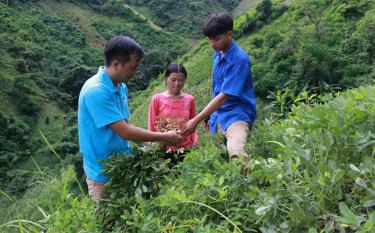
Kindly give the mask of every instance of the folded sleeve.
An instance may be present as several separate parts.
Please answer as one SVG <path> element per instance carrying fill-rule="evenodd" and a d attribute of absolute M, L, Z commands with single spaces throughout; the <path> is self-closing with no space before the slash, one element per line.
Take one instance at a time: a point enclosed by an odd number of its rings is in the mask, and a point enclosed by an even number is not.
<path fill-rule="evenodd" d="M 194 98 L 191 99 L 190 112 L 190 119 L 194 118 L 196 115 L 196 109 L 195 102 Z M 191 137 L 193 144 L 193 145 L 197 144 L 198 140 L 198 132 L 196 128 L 192 135 L 191 133 Z"/>
<path fill-rule="evenodd" d="M 87 109 L 97 128 L 100 128 L 126 118 L 121 113 L 121 112 L 116 105 L 112 96 L 112 94 L 104 89 L 98 88 L 94 88 L 87 92 L 84 96 L 84 103 Z"/>
<path fill-rule="evenodd" d="M 155 132 L 157 131 L 156 127 L 155 125 L 159 110 L 159 102 L 157 96 L 153 96 L 150 102 L 149 108 L 148 121 L 148 130 Z"/>

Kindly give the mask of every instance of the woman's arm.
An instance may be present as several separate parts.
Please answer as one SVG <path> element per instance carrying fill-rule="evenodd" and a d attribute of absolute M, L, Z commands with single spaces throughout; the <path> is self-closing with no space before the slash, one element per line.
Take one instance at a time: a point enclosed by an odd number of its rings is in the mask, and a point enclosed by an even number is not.
<path fill-rule="evenodd" d="M 157 130 L 155 126 L 157 117 L 158 117 L 159 109 L 159 103 L 158 99 L 155 94 L 150 101 L 150 102 L 148 118 L 148 129 L 151 131 L 156 132 Z"/>

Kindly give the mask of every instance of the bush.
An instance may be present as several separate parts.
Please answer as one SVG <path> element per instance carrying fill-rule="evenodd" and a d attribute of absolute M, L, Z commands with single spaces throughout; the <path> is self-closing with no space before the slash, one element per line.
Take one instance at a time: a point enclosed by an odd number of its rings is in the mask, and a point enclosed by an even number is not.
<path fill-rule="evenodd" d="M 15 102 L 18 109 L 21 113 L 32 117 L 36 117 L 38 115 L 42 108 L 41 94 L 39 88 L 35 84 L 30 75 L 26 75 L 22 76 L 17 76 L 13 84 L 12 90 L 10 94 L 13 98 L 13 102 Z"/>
<path fill-rule="evenodd" d="M 154 153 L 136 152 L 135 157 L 116 157 L 108 163 L 107 170 L 112 179 L 109 184 L 110 196 L 99 215 L 104 221 L 105 230 L 133 232 L 157 232 L 179 230 L 183 231 L 232 232 L 241 232 L 264 231 L 269 228 L 278 231 L 303 232 L 327 229 L 344 231 L 348 228 L 367 232 L 374 227 L 373 188 L 372 181 L 375 177 L 374 138 L 372 130 L 375 126 L 375 87 L 371 86 L 340 94 L 336 98 L 326 97 L 324 105 L 318 103 L 313 107 L 302 105 L 294 107 L 287 120 L 275 122 L 267 120 L 255 128 L 248 145 L 252 152 L 251 173 L 247 175 L 241 174 L 241 160 L 227 161 L 220 146 L 212 142 L 186 155 L 184 161 L 171 170 L 164 167 Z"/>
<path fill-rule="evenodd" d="M 18 164 L 28 158 L 30 154 L 31 147 L 30 142 L 30 128 L 25 122 L 18 118 L 12 115 L 0 111 L 0 128 L 2 129 L 0 132 L 0 182 L 6 187 L 5 191 L 12 193 L 18 193 L 24 191 L 28 184 L 24 181 L 28 178 L 28 174 L 23 174 L 16 171 Z"/>

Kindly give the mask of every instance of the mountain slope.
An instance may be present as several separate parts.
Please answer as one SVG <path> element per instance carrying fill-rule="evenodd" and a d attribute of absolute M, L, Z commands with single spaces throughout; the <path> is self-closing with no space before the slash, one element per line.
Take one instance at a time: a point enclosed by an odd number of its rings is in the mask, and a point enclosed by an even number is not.
<path fill-rule="evenodd" d="M 264 102 L 269 95 L 272 101 L 267 107 L 276 106 L 271 114 L 259 118 L 254 127 L 247 146 L 253 157 L 252 172 L 248 177 L 241 174 L 236 161 L 227 161 L 219 141 L 204 133 L 200 133 L 200 148 L 191 153 L 177 171 L 166 176 L 157 176 L 156 181 L 162 180 L 162 184 L 148 187 L 136 186 L 140 182 L 149 182 L 150 179 L 124 180 L 124 170 L 120 167 L 124 161 L 117 163 L 118 180 L 131 183 L 131 188 L 120 183 L 118 187 L 135 191 L 136 195 L 127 196 L 119 189 L 106 212 L 99 212 L 97 217 L 112 215 L 119 218 L 105 218 L 119 225 L 119 231 L 127 227 L 135 232 L 162 231 L 233 232 L 236 226 L 243 232 L 262 231 L 318 232 L 323 231 L 353 231 L 359 229 L 363 232 L 370 232 L 375 227 L 373 203 L 374 153 L 374 87 L 370 85 L 340 94 L 336 92 L 372 83 L 374 78 L 375 13 L 373 1 L 301 1 L 285 6 L 279 0 L 270 7 L 266 0 L 235 21 L 235 29 L 238 43 L 251 55 L 257 99 Z M 28 122 L 29 117 L 21 118 L 19 109 L 14 107 L 14 101 L 24 102 L 16 98 L 30 99 L 31 106 L 42 107 L 45 112 L 56 112 L 49 119 L 38 116 L 38 122 L 51 132 L 49 139 L 62 142 L 54 145 L 57 151 L 67 157 L 61 165 L 48 149 L 41 150 L 35 164 L 30 158 L 28 166 L 38 173 L 31 188 L 27 187 L 28 183 L 18 177 L 13 181 L 27 186 L 19 186 L 29 191 L 20 201 L 1 195 L 0 205 L 5 213 L 4 220 L 27 219 L 43 225 L 42 228 L 20 221 L 1 226 L 7 232 L 16 223 L 24 231 L 39 232 L 48 228 L 49 232 L 77 232 L 77 228 L 83 225 L 94 232 L 100 228 L 95 220 L 95 208 L 84 193 L 79 191 L 73 169 L 66 169 L 67 164 L 81 165 L 76 160 L 76 133 L 74 115 L 59 116 L 61 109 L 54 110 L 57 105 L 52 102 L 52 107 L 45 107 L 43 101 L 54 94 L 47 94 L 40 77 L 27 65 L 39 56 L 35 45 L 15 57 L 12 53 L 18 50 L 6 50 L 13 40 L 2 33 L 0 38 L 6 38 L 7 45 L 0 44 L 0 50 L 4 58 L 0 62 L 1 88 L 9 92 L 0 92 L 2 108 L 6 114 L 0 114 L 1 133 L 0 137 L 12 140 L 0 141 L 2 148 L 18 148 L 22 159 L 29 155 L 28 144 L 12 144 L 13 141 L 25 142 L 29 132 L 41 127 L 33 121 Z M 203 39 L 194 49 L 178 59 L 186 66 L 189 73 L 185 90 L 195 96 L 199 110 L 210 101 L 212 50 L 207 41 Z M 42 13 L 37 9 L 47 9 L 52 16 L 46 18 L 54 21 L 64 33 L 71 23 L 64 25 L 62 9 L 53 10 L 45 1 L 36 7 L 28 5 L 28 12 L 23 5 L 9 7 L 0 3 L 0 13 L 10 27 L 2 25 L 1 29 L 19 31 L 18 36 L 33 36 L 29 18 Z M 112 16 L 97 14 L 102 9 L 77 1 L 70 1 L 77 3 L 60 6 L 77 7 L 100 17 L 86 31 L 75 25 L 72 30 L 75 38 L 82 39 L 86 33 L 104 38 L 119 28 L 117 22 L 111 22 Z M 163 77 L 159 76 L 145 91 L 139 93 L 130 101 L 133 114 L 131 122 L 138 126 L 146 127 L 148 103 L 153 93 L 165 90 Z M 86 59 L 100 59 L 99 50 L 90 47 L 98 42 L 94 39 L 89 43 L 84 41 L 85 53 L 77 59 L 86 65 L 77 69 L 78 77 L 92 67 Z M 71 39 L 73 51 L 68 54 L 61 43 L 54 44 L 53 49 L 73 58 L 81 52 L 82 41 Z M 54 163 L 63 168 L 62 176 L 52 180 L 47 176 L 50 169 L 45 165 Z M 13 69 L 19 63 L 32 70 L 15 79 Z M 153 151 L 145 160 L 132 161 L 138 166 L 146 162 L 160 162 Z M 65 37 L 52 28 L 47 28 L 57 42 Z M 164 171 L 159 165 L 140 169 L 147 174 L 151 170 Z M 162 191 L 149 200 L 148 191 L 157 189 Z M 69 60 L 59 58 L 59 63 L 50 57 L 53 64 L 66 64 Z M 60 93 L 62 100 L 55 100 L 61 102 L 71 98 Z M 258 104 L 258 110 L 261 114 L 266 110 Z M 275 121 L 280 116 L 289 118 L 285 120 Z M 11 18 L 12 13 L 21 20 Z M 62 121 L 67 122 L 63 131 Z M 63 141 L 57 140 L 64 134 Z M 17 94 L 10 98 L 12 92 Z M 40 183 L 48 185 L 34 185 Z"/>
<path fill-rule="evenodd" d="M 251 58 L 255 92 L 258 99 L 264 100 L 268 97 L 281 106 L 288 107 L 300 97 L 306 101 L 308 97 L 303 93 L 318 94 L 350 88 L 371 83 L 375 76 L 374 62 L 375 30 L 369 30 L 375 27 L 375 4 L 371 1 L 351 1 L 344 3 L 337 1 L 330 3 L 290 3 L 286 5 L 279 1 L 274 3 L 270 9 L 259 7 L 238 18 L 235 22 L 235 35 L 237 35 L 237 43 L 247 51 Z M 196 97 L 198 110 L 207 104 L 210 98 L 210 82 L 212 60 L 211 56 L 213 52 L 206 41 L 202 41 L 194 50 L 179 60 L 187 67 L 188 75 L 185 91 Z M 133 120 L 135 124 L 145 126 L 147 115 L 147 107 L 152 94 L 165 89 L 161 77 L 144 92 L 144 93 L 133 100 Z M 275 109 L 277 114 L 284 110 Z"/>
<path fill-rule="evenodd" d="M 0 180 L 4 185 L 3 190 L 11 192 L 23 192 L 27 188 L 30 175 L 36 168 L 31 156 L 41 160 L 43 166 L 55 166 L 54 158 L 48 150 L 42 150 L 45 146 L 39 130 L 43 132 L 51 144 L 56 144 L 64 156 L 77 153 L 77 145 L 76 118 L 75 114 L 70 112 L 75 111 L 79 92 L 82 84 L 90 77 L 96 73 L 98 66 L 103 64 L 102 52 L 105 42 L 114 35 L 125 34 L 134 38 L 145 48 L 146 54 L 144 60 L 134 80 L 128 83 L 129 89 L 132 94 L 147 87 L 149 81 L 159 74 L 169 62 L 189 49 L 190 45 L 185 39 L 172 33 L 167 33 L 153 27 L 150 22 L 134 13 L 118 1 L 106 3 L 99 9 L 94 5 L 79 1 L 70 2 L 62 1 L 0 1 L 0 8 L 0 52 L 2 56 L 0 63 L 0 121 L 3 130 L 0 134 L 0 143 L 1 149 L 0 160 L 1 168 L 5 170 L 0 174 Z M 17 168 L 26 171 L 16 172 Z"/>
<path fill-rule="evenodd" d="M 35 233 L 44 230 L 51 232 L 76 232 L 84 227 L 85 232 L 161 232 L 165 231 L 184 232 L 259 232 L 267 230 L 273 232 L 342 232 L 356 230 L 363 232 L 372 232 L 375 226 L 375 212 L 373 206 L 374 190 L 373 179 L 375 175 L 374 143 L 375 111 L 375 86 L 368 86 L 325 97 L 322 104 L 302 105 L 294 108 L 288 119 L 274 121 L 267 119 L 253 129 L 249 142 L 249 150 L 253 153 L 250 165 L 252 172 L 247 175 L 243 174 L 240 168 L 242 161 L 228 160 L 219 140 L 201 133 L 201 146 L 188 153 L 183 161 L 174 167 L 159 156 L 163 153 L 153 148 L 135 151 L 135 156 L 113 156 L 107 167 L 111 180 L 107 187 L 112 194 L 98 207 L 85 196 L 71 193 L 76 182 L 73 169 L 69 167 L 56 179 L 46 181 L 48 185 L 29 194 L 27 199 L 22 199 L 10 206 L 9 210 L 19 210 L 19 219 L 26 217 L 29 221 L 15 221 L 0 226 L 7 232 L 15 227 L 11 225 L 17 223 L 21 230 Z M 26 214 L 34 209 L 32 216 Z"/>
<path fill-rule="evenodd" d="M 152 18 L 155 22 L 157 24 L 165 30 L 174 32 L 189 38 L 202 38 L 201 27 L 204 17 L 213 12 L 220 11 L 225 11 L 229 13 L 242 1 L 238 0 L 228 0 L 190 1 L 173 1 L 173 2 L 166 0 L 126 0 L 125 2 L 130 5 L 137 8 L 139 12 L 144 12 Z"/>

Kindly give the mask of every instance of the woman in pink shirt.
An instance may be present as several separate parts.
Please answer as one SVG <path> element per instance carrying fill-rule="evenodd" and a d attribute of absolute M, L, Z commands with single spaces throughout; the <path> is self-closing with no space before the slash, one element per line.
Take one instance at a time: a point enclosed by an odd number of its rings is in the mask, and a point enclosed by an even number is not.
<path fill-rule="evenodd" d="M 195 99 L 190 95 L 181 91 L 184 85 L 187 75 L 186 69 L 180 64 L 171 63 L 167 68 L 165 72 L 165 79 L 167 90 L 164 92 L 156 94 L 152 97 L 149 109 L 148 129 L 155 132 L 165 132 L 171 130 L 181 131 L 186 122 L 194 117 L 196 113 L 195 108 Z M 196 144 L 198 139 L 198 134 L 196 129 L 194 133 L 184 138 L 183 142 L 174 146 L 164 145 L 163 148 L 168 152 L 172 151 L 175 152 L 182 152 Z"/>

